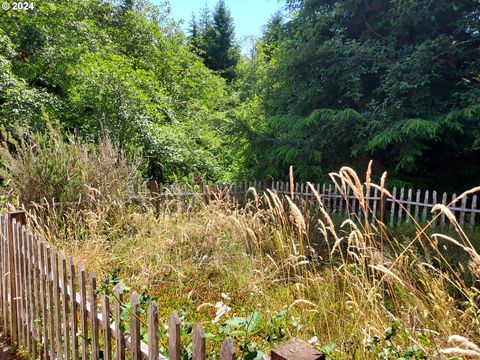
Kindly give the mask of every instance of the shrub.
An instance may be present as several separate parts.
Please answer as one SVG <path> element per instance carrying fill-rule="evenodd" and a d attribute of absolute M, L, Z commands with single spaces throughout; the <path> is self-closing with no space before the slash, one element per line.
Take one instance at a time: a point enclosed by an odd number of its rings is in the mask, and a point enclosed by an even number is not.
<path fill-rule="evenodd" d="M 105 198 L 124 199 L 131 195 L 136 172 L 136 166 L 127 160 L 122 152 L 106 137 L 97 144 L 87 143 L 75 137 L 64 138 L 58 129 L 50 128 L 45 135 L 36 134 L 31 136 L 24 133 L 18 134 L 14 137 L 10 134 L 5 136 L 6 140 L 0 145 L 0 179 L 3 179 L 6 189 L 21 197 L 20 201 L 25 204 L 33 202 L 55 201 L 65 203 L 76 202 L 80 204 L 94 200 Z"/>

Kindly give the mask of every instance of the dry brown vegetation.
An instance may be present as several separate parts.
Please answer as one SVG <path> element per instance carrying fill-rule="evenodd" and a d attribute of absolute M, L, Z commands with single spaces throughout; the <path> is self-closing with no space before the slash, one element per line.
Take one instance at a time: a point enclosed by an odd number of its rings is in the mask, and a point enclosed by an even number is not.
<path fill-rule="evenodd" d="M 166 324 L 169 313 L 177 309 L 183 317 L 183 334 L 189 334 L 192 323 L 199 321 L 205 325 L 212 349 L 229 334 L 234 338 L 241 356 L 251 359 L 293 336 L 309 340 L 337 359 L 396 359 L 447 358 L 456 354 L 474 357 L 474 344 L 479 342 L 479 291 L 476 284 L 480 269 L 480 255 L 447 207 L 438 204 L 432 210 L 435 216 L 445 215 L 454 226 L 455 234 L 436 234 L 429 224 L 415 224 L 415 232 L 399 237 L 373 216 L 364 195 L 372 186 L 390 196 L 384 188 L 385 176 L 376 184 L 372 183 L 370 169 L 363 180 L 347 166 L 330 176 L 343 195 L 353 188 L 362 210 L 360 218 L 356 213 L 329 213 L 313 188 L 315 199 L 307 201 L 290 196 L 280 196 L 270 191 L 259 195 L 251 188 L 248 202 L 240 206 L 233 197 L 205 204 L 202 196 L 162 201 L 159 210 L 145 197 L 132 201 L 133 182 L 126 165 L 118 171 L 128 183 L 120 189 L 113 180 L 111 186 L 97 189 L 83 178 L 83 188 L 88 194 L 88 203 L 80 206 L 47 204 L 35 206 L 30 219 L 45 238 L 103 277 L 102 288 L 110 288 L 119 281 L 140 292 L 143 306 L 153 299 L 158 299 L 162 321 Z M 23 189 L 30 184 L 21 184 L 22 177 L 35 162 L 28 162 L 19 155 L 11 157 L 10 172 L 14 188 Z M 96 173 L 100 185 L 113 176 L 116 167 L 111 167 L 111 173 Z M 95 152 L 79 151 L 75 157 L 103 156 Z M 46 155 L 57 149 L 45 149 L 44 158 L 53 161 L 60 158 Z M 37 151 L 25 147 L 26 156 L 35 158 Z M 99 151 L 106 154 L 116 151 L 107 144 Z M 447 254 L 457 253 L 459 261 L 447 260 Z M 190 337 L 184 336 L 184 346 L 188 352 Z M 78 145 L 71 141 L 65 151 Z M 162 342 L 166 345 L 166 334 L 161 334 Z"/>
<path fill-rule="evenodd" d="M 459 334 L 478 341 L 478 291 L 475 286 L 480 264 L 480 257 L 448 209 L 440 205 L 432 210 L 439 215 L 443 213 L 454 223 L 458 234 L 455 238 L 440 234 L 432 234 L 428 227 L 417 224 L 416 236 L 399 241 L 392 236 L 384 225 L 372 219 L 361 185 L 376 187 L 389 195 L 383 187 L 370 182 L 369 174 L 364 182 L 350 168 L 343 168 L 331 177 L 340 189 L 353 188 L 363 208 L 362 220 L 351 214 L 341 223 L 327 212 L 318 193 L 314 203 L 278 196 L 274 193 L 256 194 L 252 188 L 251 200 L 243 208 L 228 200 L 212 203 L 171 201 L 157 214 L 152 206 L 144 206 L 140 212 L 138 206 L 126 203 L 102 201 L 88 209 L 44 207 L 42 219 L 36 218 L 37 226 L 50 241 L 105 277 L 105 286 L 110 286 L 120 279 L 133 289 L 143 290 L 146 303 L 153 297 L 158 298 L 163 322 L 172 310 L 182 310 L 187 332 L 189 323 L 202 321 L 211 335 L 211 344 L 222 339 L 233 330 L 222 325 L 228 319 L 261 313 L 262 320 L 251 334 L 247 334 L 240 328 L 232 335 L 239 344 L 245 344 L 244 354 L 257 350 L 266 350 L 274 344 L 295 336 L 308 340 L 316 336 L 320 347 L 326 347 L 333 358 L 418 358 L 439 356 L 450 335 Z M 469 255 L 469 261 L 456 264 L 446 261 L 444 245 Z M 219 303 L 232 309 L 225 313 L 218 322 L 213 323 Z"/>

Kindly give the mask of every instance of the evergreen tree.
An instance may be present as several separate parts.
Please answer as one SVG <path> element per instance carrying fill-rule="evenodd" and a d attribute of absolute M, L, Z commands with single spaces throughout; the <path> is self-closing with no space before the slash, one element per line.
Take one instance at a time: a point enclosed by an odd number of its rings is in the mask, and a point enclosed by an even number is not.
<path fill-rule="evenodd" d="M 217 4 L 212 17 L 207 8 L 203 9 L 200 16 L 200 20 L 196 28 L 201 34 L 197 43 L 200 55 L 202 56 L 207 67 L 217 72 L 229 81 L 235 77 L 236 71 L 236 67 L 240 57 L 239 49 L 235 43 L 234 23 L 230 13 L 225 4 L 224 0 L 220 0 Z M 193 32 L 190 30 L 190 39 L 193 39 Z"/>
<path fill-rule="evenodd" d="M 279 45 L 283 30 L 283 19 L 281 13 L 277 12 L 278 13 L 274 14 L 265 27 L 262 39 L 263 51 L 265 55 L 265 59 L 268 63 L 270 61 L 274 51 Z"/>
<path fill-rule="evenodd" d="M 470 0 L 407 0 L 403 1 L 377 0 L 362 1 L 350 0 L 288 0 L 287 4 L 292 13 L 288 21 L 280 27 L 280 37 L 270 36 L 274 26 L 268 27 L 264 41 L 278 41 L 277 49 L 271 54 L 275 60 L 268 74 L 260 74 L 259 78 L 264 89 L 262 105 L 266 115 L 262 130 L 252 137 L 252 164 L 269 164 L 262 175 L 278 176 L 287 173 L 288 165 L 294 164 L 305 179 L 323 175 L 347 163 L 361 170 L 371 157 L 376 161 L 377 169 L 386 170 L 399 182 L 448 190 L 460 183 L 467 187 L 475 186 L 480 179 L 480 130 L 478 96 L 480 92 L 478 46 L 480 42 L 480 21 L 478 5 Z"/>
<path fill-rule="evenodd" d="M 189 42 L 192 48 L 192 51 L 198 55 L 200 54 L 199 47 L 200 38 L 200 34 L 199 25 L 194 14 L 192 14 L 192 18 L 189 24 L 189 29 L 187 30 L 189 34 Z"/>

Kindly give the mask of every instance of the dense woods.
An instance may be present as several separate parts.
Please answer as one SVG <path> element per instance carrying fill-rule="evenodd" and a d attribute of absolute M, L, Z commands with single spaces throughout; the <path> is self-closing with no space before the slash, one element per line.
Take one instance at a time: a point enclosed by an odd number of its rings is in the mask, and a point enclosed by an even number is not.
<path fill-rule="evenodd" d="M 283 4 L 284 10 L 272 17 L 249 54 L 241 56 L 239 42 L 235 40 L 234 19 L 222 0 L 211 10 L 205 9 L 193 17 L 185 33 L 169 14 L 167 3 L 156 7 L 147 1 L 48 0 L 37 3 L 32 11 L 3 11 L 0 20 L 0 122 L 6 130 L 24 138 L 35 132 L 45 132 L 49 124 L 60 127 L 65 135 L 74 134 L 90 142 L 98 142 L 106 136 L 130 156 L 141 159 L 143 176 L 164 181 L 190 179 L 192 174 L 206 174 L 211 181 L 250 177 L 261 178 L 285 178 L 290 165 L 295 164 L 299 179 L 317 181 L 342 164 L 348 164 L 362 170 L 372 158 L 378 171 L 388 170 L 391 183 L 458 191 L 477 184 L 480 176 L 479 74 L 479 5 L 472 0 L 446 1 L 413 0 L 403 1 L 375 0 L 362 1 L 290 0 Z"/>
<path fill-rule="evenodd" d="M 260 96 L 258 108 L 261 120 L 250 124 L 250 149 L 261 174 L 282 175 L 290 164 L 296 164 L 303 179 L 322 177 L 345 162 L 363 170 L 372 157 L 381 171 L 386 169 L 397 182 L 449 189 L 477 185 L 480 173 L 478 85 L 479 50 L 479 5 L 471 1 L 396 1 L 380 0 L 358 1 L 333 1 L 306 0 L 288 2 L 290 17 L 282 22 L 280 18 L 274 18 L 269 24 L 252 65 L 258 67 L 255 88 L 248 96 L 255 101 Z"/>

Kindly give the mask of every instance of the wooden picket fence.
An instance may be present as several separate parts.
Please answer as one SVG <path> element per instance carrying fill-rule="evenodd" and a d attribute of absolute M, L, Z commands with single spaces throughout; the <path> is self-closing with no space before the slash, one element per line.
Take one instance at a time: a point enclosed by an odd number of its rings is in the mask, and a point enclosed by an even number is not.
<path fill-rule="evenodd" d="M 20 211 L 0 214 L 0 324 L 4 332 L 10 336 L 12 345 L 22 348 L 33 358 L 52 359 L 101 359 L 112 360 L 135 359 L 167 359 L 166 355 L 160 353 L 158 305 L 154 302 L 149 303 L 146 320 L 142 319 L 138 295 L 133 291 L 128 303 L 124 303 L 122 284 L 117 284 L 111 293 L 99 290 L 94 270 L 88 273 L 82 264 L 76 264 L 62 252 L 58 251 L 27 226 L 26 212 Z M 366 197 L 366 203 L 373 222 L 377 219 L 394 226 L 413 221 L 431 221 L 430 209 L 439 202 L 446 205 L 452 202 L 449 208 L 456 216 L 461 226 L 474 227 L 478 218 L 477 195 L 462 198 L 459 205 L 455 202 L 457 194 L 440 196 L 435 192 L 393 188 L 389 199 L 371 188 Z M 307 184 L 295 183 L 292 189 L 288 182 L 274 181 L 267 184 L 257 181 L 210 187 L 207 191 L 200 192 L 194 188 L 183 188 L 177 185 L 144 186 L 141 196 L 154 201 L 170 199 L 210 196 L 212 191 L 227 191 L 230 196 L 244 199 L 253 187 L 258 193 L 268 189 L 279 194 L 292 195 L 296 201 L 303 202 L 316 201 L 313 193 Z M 362 216 L 362 208 L 349 188 L 341 194 L 332 184 L 314 184 L 326 207 L 333 212 L 345 212 L 353 216 Z M 168 359 L 179 360 L 182 356 L 179 315 L 175 312 L 170 315 L 168 327 Z M 206 359 L 206 338 L 202 325 L 197 323 L 192 332 L 192 359 L 199 360 Z M 219 351 L 221 360 L 236 359 L 235 347 L 232 339 L 228 338 L 221 345 Z M 433 225 L 447 225 L 443 214 Z M 142 330 L 147 330 L 148 344 L 142 341 Z M 272 349 L 272 359 L 286 359 L 282 355 L 277 355 Z M 289 347 L 288 343 L 279 348 L 279 354 Z M 323 358 L 321 354 L 315 354 L 312 359 Z M 128 319 L 123 315 L 128 308 Z"/>
<path fill-rule="evenodd" d="M 460 225 L 472 229 L 478 225 L 480 210 L 476 194 L 471 194 L 456 202 L 457 194 L 439 194 L 435 191 L 393 187 L 390 191 L 392 198 L 381 195 L 377 189 L 371 187 L 365 199 L 372 221 L 379 220 L 393 227 L 415 221 L 425 223 L 434 219 L 431 210 L 438 203 L 446 206 L 450 203 L 449 209 L 456 217 Z M 246 181 L 229 184 L 210 185 L 208 191 L 200 192 L 193 187 L 187 187 L 176 184 L 159 184 L 145 183 L 141 191 L 143 195 L 162 200 L 185 198 L 195 196 L 208 197 L 208 192 L 215 193 L 227 189 L 230 196 L 241 199 L 245 197 L 249 189 L 254 188 L 260 193 L 268 189 L 278 194 L 293 195 L 296 200 L 301 199 L 316 201 L 310 187 L 305 183 L 295 183 L 292 190 L 288 182 L 274 180 L 266 182 L 258 181 Z M 313 185 L 327 208 L 333 212 L 346 212 L 359 217 L 363 216 L 361 206 L 352 189 L 348 188 L 342 193 L 332 184 L 322 184 L 314 183 Z M 438 220 L 432 221 L 432 226 L 452 226 L 443 213 Z"/>
<path fill-rule="evenodd" d="M 135 360 L 146 359 L 168 359 L 159 350 L 159 326 L 158 305 L 154 302 L 149 303 L 147 318 L 148 344 L 143 343 L 141 333 L 142 321 L 139 309 L 139 296 L 134 292 L 130 295 L 129 305 L 123 303 L 123 293 L 121 283 L 116 285 L 112 294 L 98 291 L 95 271 L 88 273 L 82 264 L 75 264 L 72 258 L 67 259 L 63 252 L 59 252 L 26 225 L 26 212 L 11 212 L 0 215 L 0 301 L 1 327 L 10 337 L 12 345 L 24 349 L 32 358 L 51 359 L 91 359 L 122 360 L 128 358 Z M 178 314 L 175 312 L 170 315 L 168 330 L 168 355 L 170 359 L 179 360 L 181 356 L 180 327 L 181 323 Z M 192 331 L 192 359 L 201 360 L 206 359 L 206 340 L 202 325 L 197 324 Z M 221 360 L 231 360 L 236 358 L 235 349 L 232 339 L 228 338 L 221 344 L 220 355 Z M 128 308 L 130 312 L 129 319 L 122 319 L 122 312 Z"/>

